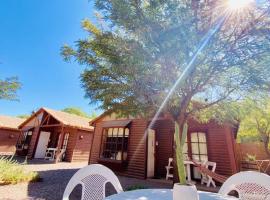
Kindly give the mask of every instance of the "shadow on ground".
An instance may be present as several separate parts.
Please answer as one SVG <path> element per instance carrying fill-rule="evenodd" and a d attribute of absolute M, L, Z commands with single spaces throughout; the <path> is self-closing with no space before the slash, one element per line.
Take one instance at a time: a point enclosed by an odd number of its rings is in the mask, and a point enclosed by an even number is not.
<path fill-rule="evenodd" d="M 60 169 L 58 170 L 39 171 L 40 176 L 43 180 L 41 182 L 29 183 L 27 191 L 29 199 L 37 199 L 42 200 L 40 199 L 53 200 L 58 200 L 62 199 L 62 196 L 67 185 L 73 174 L 75 174 L 78 169 Z M 136 187 L 151 188 L 172 188 L 172 185 L 167 183 L 156 182 L 145 180 L 131 178 L 125 177 L 118 177 L 124 190 Z M 70 200 L 80 199 L 81 195 L 81 186 L 77 186 L 70 196 Z M 108 183 L 106 190 L 106 196 L 116 193 L 112 186 Z"/>

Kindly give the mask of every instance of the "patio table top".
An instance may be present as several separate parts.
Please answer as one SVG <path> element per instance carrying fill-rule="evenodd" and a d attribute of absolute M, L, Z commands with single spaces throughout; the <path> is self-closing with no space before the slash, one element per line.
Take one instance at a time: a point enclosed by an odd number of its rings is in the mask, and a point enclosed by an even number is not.
<path fill-rule="evenodd" d="M 142 190 L 137 190 L 125 192 L 118 194 L 113 195 L 106 198 L 104 199 L 107 200 L 171 200 L 173 199 L 172 190 L 170 189 L 140 189 Z M 234 200 L 237 198 L 227 196 L 223 196 L 219 194 L 215 193 L 208 192 L 198 191 L 199 197 L 200 200 Z"/>

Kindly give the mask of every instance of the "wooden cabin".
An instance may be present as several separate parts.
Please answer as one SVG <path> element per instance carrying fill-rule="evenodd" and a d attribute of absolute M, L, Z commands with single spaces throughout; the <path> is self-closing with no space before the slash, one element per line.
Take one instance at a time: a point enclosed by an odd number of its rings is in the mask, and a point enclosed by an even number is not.
<path fill-rule="evenodd" d="M 93 140 L 93 133 L 94 128 L 88 124 L 90 119 L 67 113 L 46 108 L 41 108 L 18 127 L 21 129 L 21 134 L 18 143 L 17 148 L 17 152 L 19 155 L 26 156 L 29 158 L 44 159 L 47 150 L 52 150 L 55 155 L 54 159 L 61 154 L 61 160 L 70 162 L 81 161 L 88 161 L 89 155 Z"/>
<path fill-rule="evenodd" d="M 148 128 L 150 121 L 139 118 L 117 118 L 115 114 L 109 115 L 104 114 L 89 123 L 95 127 L 94 134 L 94 145 L 92 148 L 89 160 L 89 164 L 98 163 L 106 165 L 120 175 L 139 178 L 165 178 L 166 172 L 165 166 L 168 166 L 168 158 L 173 157 L 174 141 L 174 124 L 169 118 L 159 118 L 150 130 Z M 217 166 L 216 173 L 227 177 L 237 172 L 234 152 L 236 135 L 237 130 L 228 124 L 220 125 L 213 120 L 206 124 L 199 123 L 193 120 L 188 121 L 189 126 L 187 139 L 185 147 L 185 155 L 192 159 L 197 160 L 202 162 L 206 160 L 216 162 Z M 200 178 L 196 168 L 192 168 L 192 179 Z"/>
<path fill-rule="evenodd" d="M 18 138 L 20 134 L 20 129 L 19 131 L 18 127 L 24 120 L 24 119 L 13 117 L 8 116 L 4 116 L 0 115 L 0 155 L 11 155 L 15 154 L 16 150 L 16 145 Z"/>

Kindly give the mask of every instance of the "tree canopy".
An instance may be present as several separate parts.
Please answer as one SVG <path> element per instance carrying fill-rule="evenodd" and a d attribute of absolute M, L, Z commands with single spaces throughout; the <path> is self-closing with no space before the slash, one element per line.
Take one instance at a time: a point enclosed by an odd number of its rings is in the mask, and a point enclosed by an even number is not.
<path fill-rule="evenodd" d="M 246 114 L 242 116 L 242 118 L 238 135 L 240 141 L 244 142 L 247 141 L 252 141 L 263 142 L 265 149 L 265 151 L 270 158 L 270 99 L 268 95 L 267 96 L 260 99 L 252 100 L 254 99 L 248 99 L 241 104 L 240 107 L 245 113 Z"/>
<path fill-rule="evenodd" d="M 123 114 L 152 114 L 157 110 L 172 86 L 183 72 L 194 55 L 203 38 L 211 28 L 215 26 L 220 16 L 226 8 L 222 8 L 224 1 L 215 0 L 209 1 L 181 1 L 177 0 L 159 1 L 150 1 L 96 0 L 95 5 L 101 16 L 102 24 L 107 23 L 106 27 L 96 26 L 88 20 L 84 20 L 82 26 L 89 34 L 89 38 L 77 40 L 75 49 L 65 45 L 62 49 L 62 54 L 67 61 L 74 57 L 78 62 L 87 66 L 81 77 L 82 84 L 91 103 L 99 103 L 104 110 L 119 111 Z M 207 44 L 204 50 L 200 52 L 193 64 L 194 68 L 182 83 L 178 84 L 165 109 L 177 118 L 183 110 L 186 115 L 193 112 L 192 102 L 196 101 L 203 102 L 203 106 L 196 106 L 196 110 L 208 107 L 226 100 L 235 100 L 243 97 L 253 90 L 269 88 L 269 72 L 268 68 L 270 42 L 269 15 L 269 5 L 264 5 L 263 8 L 250 8 L 246 13 L 225 13 L 226 19 L 220 29 Z"/>
<path fill-rule="evenodd" d="M 17 77 L 10 77 L 12 78 L 7 78 L 3 80 L 0 79 L 0 99 L 4 99 L 13 100 L 17 99 L 17 90 L 20 89 L 21 85 L 19 82 Z"/>
<path fill-rule="evenodd" d="M 94 113 L 93 113 L 90 115 L 82 110 L 81 108 L 77 107 L 68 107 L 64 109 L 61 111 L 68 113 L 76 115 L 83 117 L 89 118 L 93 119 L 94 118 L 98 116 Z"/>
<path fill-rule="evenodd" d="M 32 115 L 28 114 L 23 114 L 16 116 L 19 118 L 26 119 L 30 117 Z"/>
<path fill-rule="evenodd" d="M 63 46 L 62 54 L 67 61 L 73 59 L 86 66 L 81 78 L 82 85 L 85 90 L 85 96 L 90 99 L 90 103 L 98 103 L 103 110 L 107 110 L 125 115 L 139 115 L 151 117 L 155 114 L 169 94 L 166 104 L 162 107 L 162 111 L 170 114 L 179 128 L 178 133 L 182 133 L 188 117 L 197 116 L 205 109 L 216 108 L 244 98 L 256 90 L 263 92 L 269 90 L 270 82 L 269 57 L 270 45 L 270 33 L 269 0 L 257 5 L 251 4 L 243 10 L 234 10 L 227 7 L 226 0 L 209 0 L 205 1 L 189 0 L 94 0 L 98 14 L 100 25 L 95 25 L 89 20 L 84 20 L 81 24 L 90 36 L 75 42 L 75 47 Z M 185 180 L 184 174 L 181 179 Z M 185 137 L 180 139 L 185 141 Z M 182 75 L 183 79 L 179 80 Z"/>

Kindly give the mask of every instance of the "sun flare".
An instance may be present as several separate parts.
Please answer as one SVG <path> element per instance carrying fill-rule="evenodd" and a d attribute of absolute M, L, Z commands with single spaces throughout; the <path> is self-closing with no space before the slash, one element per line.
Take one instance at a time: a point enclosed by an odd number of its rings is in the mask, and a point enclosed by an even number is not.
<path fill-rule="evenodd" d="M 228 0 L 228 5 L 230 9 L 235 9 L 239 10 L 237 9 L 242 9 L 250 5 L 252 1 L 253 0 Z"/>

